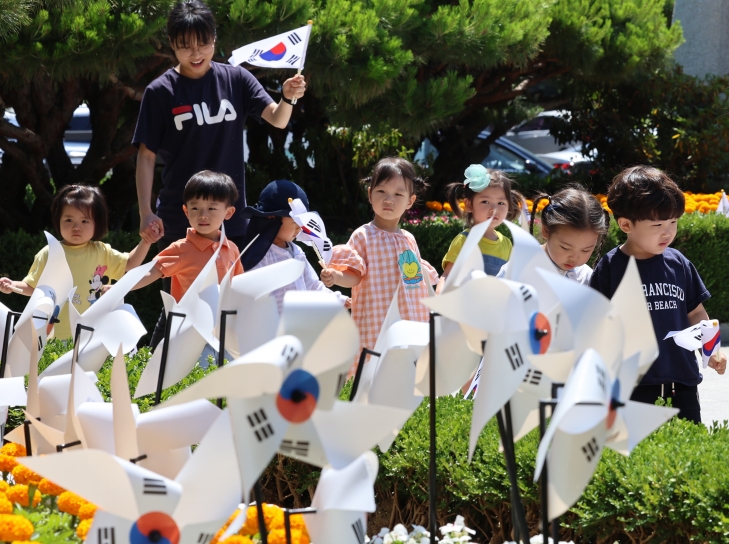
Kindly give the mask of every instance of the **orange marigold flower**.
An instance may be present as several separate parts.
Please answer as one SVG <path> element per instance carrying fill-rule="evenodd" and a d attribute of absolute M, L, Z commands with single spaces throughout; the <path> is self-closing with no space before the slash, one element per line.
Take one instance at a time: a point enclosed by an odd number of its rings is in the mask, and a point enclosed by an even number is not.
<path fill-rule="evenodd" d="M 8 483 L 1 479 L 0 480 L 0 493 L 6 493 L 9 488 L 10 487 Z"/>
<path fill-rule="evenodd" d="M 88 502 L 81 497 L 69 491 L 65 491 L 58 496 L 57 503 L 58 510 L 78 517 L 80 507 Z"/>
<path fill-rule="evenodd" d="M 443 206 L 440 202 L 434 201 L 431 202 L 432 206 L 431 209 L 432 209 L 437 212 L 443 210 Z"/>
<path fill-rule="evenodd" d="M 93 522 L 93 519 L 84 519 L 79 522 L 76 531 L 76 536 L 82 540 L 86 540 L 87 535 L 90 528 Z"/>
<path fill-rule="evenodd" d="M 57 496 L 63 493 L 65 489 L 44 478 L 43 478 L 38 485 L 38 489 L 45 495 Z"/>
<path fill-rule="evenodd" d="M 18 485 L 11 486 L 6 493 L 7 498 L 11 501 L 22 506 L 29 507 L 29 490 L 28 485 L 22 484 L 16 484 Z M 43 496 L 37 489 L 33 498 L 33 506 L 37 506 Z"/>
<path fill-rule="evenodd" d="M 450 203 L 447 202 L 442 205 L 442 209 L 449 212 L 452 212 L 453 210 L 450 204 Z"/>
<path fill-rule="evenodd" d="M 282 529 L 275 529 L 268 533 L 268 540 L 269 544 L 286 544 L 285 529 L 281 528 Z M 292 544 L 309 544 L 310 542 L 308 534 L 303 532 L 299 529 L 291 528 L 291 540 Z"/>
<path fill-rule="evenodd" d="M 19 457 L 26 456 L 27 453 L 25 447 L 21 444 L 9 442 L 0 448 L 0 454 L 8 455 L 14 457 Z"/>
<path fill-rule="evenodd" d="M 10 544 L 38 544 L 38 542 L 36 541 L 32 541 L 28 540 L 22 541 L 17 540 L 15 541 L 14 541 Z"/>
<path fill-rule="evenodd" d="M 85 504 L 81 505 L 78 511 L 78 515 L 79 519 L 84 520 L 89 519 L 93 519 L 97 509 L 97 507 L 94 503 L 86 502 Z"/>
<path fill-rule="evenodd" d="M 12 471 L 12 475 L 14 480 L 16 484 L 38 485 L 42 479 L 42 477 L 33 471 L 21 464 L 18 464 Z"/>
<path fill-rule="evenodd" d="M 5 472 L 11 472 L 18 464 L 15 457 L 0 453 L 0 471 Z"/>
<path fill-rule="evenodd" d="M 252 540 L 248 536 L 238 535 L 233 535 L 224 540 L 222 544 L 254 544 Z"/>
<path fill-rule="evenodd" d="M 5 494 L 0 494 L 0 514 L 11 514 L 13 510 L 13 503 L 9 500 Z"/>
<path fill-rule="evenodd" d="M 0 541 L 4 542 L 23 541 L 29 540 L 34 531 L 34 527 L 30 521 L 23 517 L 18 515 L 0 515 Z"/>
<path fill-rule="evenodd" d="M 263 506 L 264 516 L 267 529 L 270 531 L 274 529 L 283 528 L 284 524 L 284 517 L 283 510 L 277 506 L 264 503 Z M 249 506 L 247 513 L 247 518 L 245 523 L 238 533 L 245 536 L 252 536 L 259 532 L 257 506 Z"/>

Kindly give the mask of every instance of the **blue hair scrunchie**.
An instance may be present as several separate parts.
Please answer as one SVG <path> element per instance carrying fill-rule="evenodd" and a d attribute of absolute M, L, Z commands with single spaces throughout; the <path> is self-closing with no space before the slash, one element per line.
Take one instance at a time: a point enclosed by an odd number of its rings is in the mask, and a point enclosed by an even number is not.
<path fill-rule="evenodd" d="M 478 193 L 487 188 L 490 183 L 490 175 L 485 167 L 480 164 L 472 164 L 465 170 L 464 174 L 465 178 L 464 185 L 468 186 L 473 192 Z"/>

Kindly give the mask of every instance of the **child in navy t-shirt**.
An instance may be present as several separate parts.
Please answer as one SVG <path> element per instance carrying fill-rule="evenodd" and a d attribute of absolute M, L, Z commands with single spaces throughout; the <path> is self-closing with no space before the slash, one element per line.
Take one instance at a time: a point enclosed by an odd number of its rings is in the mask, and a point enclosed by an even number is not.
<path fill-rule="evenodd" d="M 684 196 L 676 183 L 660 170 L 643 166 L 636 166 L 625 170 L 615 178 L 608 191 L 608 204 L 621 230 L 627 234 L 627 241 L 604 256 L 598 263 L 591 278 L 590 285 L 608 297 L 612 297 L 624 275 L 630 256 L 635 257 L 660 351 L 658 357 L 634 391 L 631 399 L 652 404 L 659 398 L 672 398 L 672 405 L 680 409 L 679 417 L 700 423 L 701 419 L 697 385 L 702 381 L 695 354 L 680 347 L 671 339 L 663 340 L 668 332 L 682 330 L 709 318 L 702 304 L 710 295 L 693 264 L 678 250 L 668 247 L 676 236 L 677 220 L 684 212 Z M 720 375 L 726 370 L 726 357 L 719 352 L 708 362 Z"/>

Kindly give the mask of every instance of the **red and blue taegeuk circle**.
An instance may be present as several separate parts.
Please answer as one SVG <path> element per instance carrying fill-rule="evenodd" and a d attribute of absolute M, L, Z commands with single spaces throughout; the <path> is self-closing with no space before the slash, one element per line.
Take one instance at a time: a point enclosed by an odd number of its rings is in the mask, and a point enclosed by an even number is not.
<path fill-rule="evenodd" d="M 550 322 L 546 316 L 540 312 L 534 312 L 531 317 L 530 322 L 529 336 L 531 349 L 534 354 L 544 354 L 548 350 L 551 340 L 552 334 Z"/>
<path fill-rule="evenodd" d="M 301 423 L 307 421 L 313 413 L 316 407 L 320 390 L 318 382 L 314 376 L 308 372 L 302 369 L 295 369 L 287 377 L 281 387 L 276 399 L 276 405 L 278 410 L 282 417 L 291 423 Z"/>
<path fill-rule="evenodd" d="M 162 512 L 148 512 L 140 517 L 131 527 L 129 540 L 131 544 L 178 544 L 180 539 L 180 532 L 174 520 L 168 515 Z"/>
<path fill-rule="evenodd" d="M 284 43 L 281 42 L 269 50 L 264 52 L 260 54 L 260 58 L 266 61 L 276 61 L 281 59 L 286 53 L 287 49 Z"/>

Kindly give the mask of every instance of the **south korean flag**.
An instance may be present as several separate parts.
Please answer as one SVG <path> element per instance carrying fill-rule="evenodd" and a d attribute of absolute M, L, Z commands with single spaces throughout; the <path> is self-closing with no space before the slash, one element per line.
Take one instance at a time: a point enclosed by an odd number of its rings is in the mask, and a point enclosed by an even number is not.
<path fill-rule="evenodd" d="M 303 203 L 300 199 L 296 199 L 290 202 L 291 211 L 289 215 L 297 224 L 302 229 L 296 239 L 312 247 L 315 251 L 320 261 L 323 261 L 323 265 L 328 264 L 331 259 L 332 253 L 332 245 L 331 241 L 327 236 L 325 227 L 322 218 L 315 212 L 309 212 Z"/>
<path fill-rule="evenodd" d="M 310 23 L 303 27 L 243 46 L 233 51 L 229 61 L 230 65 L 238 65 L 244 62 L 260 67 L 275 68 L 293 68 L 301 71 L 304 67 L 311 27 Z"/>

